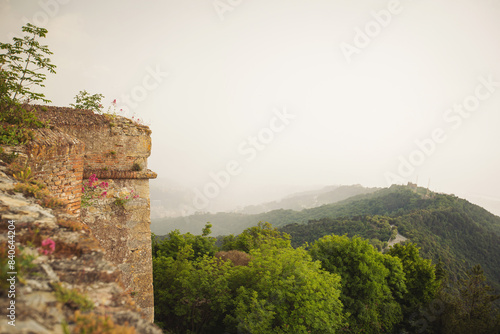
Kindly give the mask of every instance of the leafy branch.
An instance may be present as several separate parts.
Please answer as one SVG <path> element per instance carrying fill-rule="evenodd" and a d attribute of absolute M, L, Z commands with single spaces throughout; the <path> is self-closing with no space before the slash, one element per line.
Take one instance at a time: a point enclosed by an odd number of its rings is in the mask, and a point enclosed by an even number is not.
<path fill-rule="evenodd" d="M 0 55 L 0 91 L 1 95 L 0 99 L 2 103 L 28 102 L 34 100 L 41 100 L 47 103 L 52 101 L 45 98 L 44 94 L 40 93 L 36 93 L 31 90 L 33 86 L 46 87 L 43 83 L 46 78 L 46 74 L 39 71 L 44 70 L 55 75 L 55 66 L 47 56 L 53 54 L 46 45 L 41 45 L 38 40 L 40 38 L 45 38 L 47 33 L 46 29 L 34 26 L 33 24 L 28 23 L 21 29 L 26 34 L 23 38 L 13 37 L 13 43 L 0 43 L 0 49 L 7 51 Z"/>

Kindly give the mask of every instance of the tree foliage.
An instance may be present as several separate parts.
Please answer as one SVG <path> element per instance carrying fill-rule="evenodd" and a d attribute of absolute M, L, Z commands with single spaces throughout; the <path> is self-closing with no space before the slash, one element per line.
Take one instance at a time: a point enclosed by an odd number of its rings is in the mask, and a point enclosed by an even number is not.
<path fill-rule="evenodd" d="M 387 251 L 387 254 L 399 259 L 401 263 L 405 277 L 405 281 L 407 289 L 400 300 L 405 321 L 398 326 L 412 332 L 417 331 L 419 323 L 414 321 L 415 316 L 420 313 L 422 309 L 427 307 L 433 300 L 436 296 L 442 282 L 436 278 L 436 269 L 430 260 L 423 259 L 419 253 L 419 249 L 414 243 L 408 243 L 404 245 L 396 244 Z"/>
<path fill-rule="evenodd" d="M 500 333 L 500 313 L 498 309 L 493 307 L 493 302 L 500 299 L 500 295 L 494 293 L 494 290 L 486 284 L 486 280 L 481 266 L 477 265 L 467 272 L 467 278 L 463 279 L 459 282 L 458 287 L 454 292 L 445 295 L 446 306 L 445 311 L 441 318 L 442 324 L 441 332 L 448 334 L 461 334 L 470 333 L 485 334 Z"/>
<path fill-rule="evenodd" d="M 271 224 L 259 222 L 257 226 L 250 227 L 237 236 L 231 235 L 224 237 L 222 241 L 221 250 L 227 251 L 230 250 L 240 250 L 249 253 L 251 250 L 263 247 L 265 245 L 271 246 L 272 245 L 281 248 L 286 248 L 291 246 L 290 237 L 288 234 L 280 232 L 277 228 L 273 228 Z"/>
<path fill-rule="evenodd" d="M 304 245 L 306 243 L 311 243 L 320 238 L 326 235 L 334 234 L 338 235 L 342 235 L 346 234 L 350 237 L 359 236 L 369 240 L 378 250 L 382 250 L 387 245 L 387 241 L 391 238 L 393 230 L 397 232 L 397 228 L 390 226 L 394 223 L 394 219 L 384 216 L 360 216 L 332 218 L 324 218 L 316 220 L 311 220 L 306 224 L 290 224 L 279 228 L 279 231 L 284 232 L 290 235 L 292 246 L 297 247 Z"/>
<path fill-rule="evenodd" d="M 242 245 L 251 245 L 248 256 L 250 261 L 237 265 L 228 259 L 212 256 L 208 251 L 196 256 L 194 247 L 205 244 L 195 238 L 208 239 L 209 228 L 202 236 L 182 235 L 175 233 L 154 245 L 153 271 L 155 302 L 155 322 L 167 330 L 178 333 L 334 333 L 343 323 L 342 305 L 339 299 L 340 293 L 340 276 L 322 270 L 319 262 L 313 262 L 307 252 L 302 249 L 293 249 L 285 239 L 270 226 L 263 224 L 254 229 L 250 228 Z"/>
<path fill-rule="evenodd" d="M 342 288 L 341 300 L 348 314 L 349 330 L 355 332 L 379 333 L 392 330 L 393 326 L 402 320 L 402 310 L 398 302 L 406 292 L 405 279 L 401 265 L 398 259 L 378 253 L 368 242 L 359 237 L 349 238 L 345 236 L 329 235 L 318 240 L 311 246 L 310 253 L 315 260 L 321 261 L 323 268 L 332 273 L 340 275 Z"/>
<path fill-rule="evenodd" d="M 440 285 L 440 281 L 436 280 L 435 267 L 430 260 L 423 259 L 419 253 L 419 249 L 414 243 L 408 243 L 404 245 L 396 244 L 388 250 L 387 254 L 400 259 L 406 279 L 407 292 L 404 296 L 404 304 L 409 308 L 413 308 L 422 303 L 428 303 L 434 298 Z"/>
<path fill-rule="evenodd" d="M 379 252 L 364 238 L 331 235 L 323 237 L 312 244 L 309 250 L 291 248 L 289 236 L 278 231 L 269 224 L 260 224 L 237 236 L 233 236 L 223 244 L 228 249 L 215 253 L 214 238 L 210 238 L 210 224 L 206 224 L 201 235 L 181 234 L 176 230 L 161 242 L 156 239 L 153 243 L 153 252 L 155 307 L 155 321 L 165 329 L 174 333 L 330 333 L 342 332 L 363 333 L 439 333 L 466 332 L 472 328 L 482 329 L 477 333 L 496 333 L 499 318 L 492 305 L 496 297 L 484 283 L 482 271 L 476 269 L 470 275 L 470 281 L 461 281 L 455 293 L 446 294 L 440 287 L 440 279 L 436 277 L 436 266 L 422 257 L 417 246 L 411 243 L 393 246 L 385 255 Z M 440 264 L 439 277 L 446 276 Z"/>
<path fill-rule="evenodd" d="M 52 64 L 50 60 L 47 56 L 52 54 L 48 47 L 39 43 L 39 39 L 46 37 L 47 30 L 28 23 L 21 29 L 26 34 L 23 38 L 13 37 L 13 43 L 0 43 L 0 48 L 6 52 L 0 55 L 1 78 L 2 86 L 1 91 L 3 95 L 2 102 L 9 102 L 41 100 L 45 102 L 51 102 L 41 93 L 37 93 L 32 90 L 35 86 L 43 87 L 46 74 L 40 71 L 46 71 L 50 73 L 55 73 L 56 66 Z"/>
<path fill-rule="evenodd" d="M 246 267 L 239 267 L 233 278 L 236 308 L 234 314 L 227 317 L 226 321 L 230 326 L 229 328 L 241 333 L 334 333 L 343 324 L 342 305 L 339 300 L 340 290 L 340 276 L 323 271 L 318 262 L 313 262 L 305 250 L 289 248 L 278 248 L 274 246 L 269 248 L 251 250 L 252 262 Z"/>
<path fill-rule="evenodd" d="M 26 35 L 22 38 L 14 37 L 13 43 L 0 43 L 0 49 L 4 51 L 0 56 L 0 144 L 9 145 L 22 145 L 34 138 L 34 132 L 30 129 L 46 126 L 43 122 L 39 121 L 33 109 L 27 107 L 27 103 L 34 100 L 41 100 L 45 102 L 49 102 L 42 93 L 36 92 L 32 89 L 37 86 L 44 87 L 43 83 L 46 78 L 46 74 L 40 71 L 47 71 L 55 74 L 55 67 L 45 55 L 52 55 L 47 46 L 40 45 L 38 39 L 46 36 L 47 30 L 28 23 L 22 30 Z"/>
<path fill-rule="evenodd" d="M 101 94 L 95 94 L 91 95 L 85 90 L 78 93 L 75 97 L 75 104 L 70 104 L 73 108 L 80 109 L 88 109 L 100 114 L 102 113 L 102 107 L 101 100 L 105 97 Z"/>
<path fill-rule="evenodd" d="M 164 328 L 177 333 L 217 333 L 216 328 L 220 328 L 224 313 L 231 302 L 228 287 L 228 274 L 231 267 L 230 263 L 222 263 L 215 258 L 206 255 L 193 261 L 187 260 L 193 256 L 191 246 L 186 246 L 177 253 L 177 258 L 161 255 L 153 259 L 154 294 L 155 302 L 155 322 Z"/>
<path fill-rule="evenodd" d="M 215 238 L 209 236 L 211 233 L 211 224 L 207 223 L 204 228 L 201 235 L 194 235 L 190 233 L 182 234 L 177 230 L 171 232 L 160 243 L 155 235 L 153 238 L 152 249 L 153 257 L 161 257 L 159 256 L 171 257 L 177 259 L 179 252 L 184 251 L 189 248 L 191 251 L 189 254 L 188 260 L 193 260 L 201 257 L 204 255 L 208 255 L 213 256 L 217 250 L 215 246 Z"/>

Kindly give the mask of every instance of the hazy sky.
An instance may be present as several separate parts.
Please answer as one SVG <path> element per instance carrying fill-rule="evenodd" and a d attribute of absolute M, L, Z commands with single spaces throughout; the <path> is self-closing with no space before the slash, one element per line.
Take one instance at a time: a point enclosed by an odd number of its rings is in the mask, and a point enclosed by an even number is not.
<path fill-rule="evenodd" d="M 148 1 L 0 0 L 0 34 L 2 43 L 21 33 L 21 27 L 26 21 L 47 28 L 49 32 L 44 41 L 54 53 L 52 59 L 58 74 L 49 76 L 43 93 L 57 106 L 68 106 L 80 90 L 104 94 L 106 108 L 115 97 L 126 114 L 142 118 L 153 130 L 153 149 L 148 166 L 160 175 L 199 192 L 209 201 L 204 208 L 213 210 L 215 202 L 237 203 L 246 196 L 265 196 L 269 191 L 287 186 L 346 184 L 383 187 L 396 183 L 418 180 L 419 185 L 426 186 L 430 177 L 430 190 L 452 193 L 471 199 L 480 198 L 500 202 L 500 130 L 500 2 L 492 0 L 395 1 L 273 0 L 176 0 Z"/>

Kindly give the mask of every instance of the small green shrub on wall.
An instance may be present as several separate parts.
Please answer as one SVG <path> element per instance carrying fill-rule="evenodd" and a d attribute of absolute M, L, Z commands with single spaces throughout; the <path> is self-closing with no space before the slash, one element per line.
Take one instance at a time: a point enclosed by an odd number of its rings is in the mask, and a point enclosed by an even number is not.
<path fill-rule="evenodd" d="M 102 109 L 102 105 L 101 100 L 105 97 L 101 94 L 95 94 L 91 95 L 85 90 L 78 93 L 75 97 L 75 104 L 69 104 L 76 109 L 86 109 L 91 110 L 97 113 L 101 114 L 103 113 Z"/>

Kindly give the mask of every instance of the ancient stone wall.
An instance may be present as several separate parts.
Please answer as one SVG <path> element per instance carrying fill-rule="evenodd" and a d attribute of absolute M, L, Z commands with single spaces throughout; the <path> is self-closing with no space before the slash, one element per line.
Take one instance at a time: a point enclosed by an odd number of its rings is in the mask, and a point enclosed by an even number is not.
<path fill-rule="evenodd" d="M 157 177 L 155 173 L 147 169 L 147 159 L 151 152 L 151 132 L 147 126 L 139 125 L 121 116 L 97 115 L 90 111 L 76 110 L 68 108 L 49 107 L 37 109 L 37 114 L 40 119 L 51 122 L 52 129 L 42 129 L 27 155 L 39 156 L 30 160 L 38 163 L 35 167 L 37 175 L 47 184 L 54 195 L 60 198 L 67 198 L 68 206 L 74 213 L 78 213 L 80 200 L 82 193 L 82 182 L 87 182 L 90 175 L 95 175 L 100 181 L 108 184 L 107 189 L 102 189 L 103 197 L 96 200 L 80 211 L 82 221 L 89 226 L 105 252 L 105 258 L 122 270 L 122 276 L 125 286 L 144 315 L 149 321 L 153 321 L 154 311 L 151 249 L 149 179 Z"/>
<path fill-rule="evenodd" d="M 44 128 L 35 130 L 35 137 L 28 146 L 6 147 L 3 150 L 10 154 L 14 153 L 20 155 L 17 163 L 19 168 L 23 173 L 27 173 L 27 167 L 30 167 L 32 177 L 43 182 L 54 196 L 61 201 L 67 210 L 74 215 L 79 215 L 82 186 L 84 151 L 85 145 L 77 139 L 55 128 Z"/>
<path fill-rule="evenodd" d="M 109 184 L 107 191 L 108 197 L 97 201 L 92 205 L 82 210 L 82 221 L 88 225 L 106 252 L 105 257 L 122 271 L 122 279 L 128 291 L 142 312 L 153 322 L 154 315 L 153 286 L 151 248 L 151 238 L 149 208 L 149 179 L 100 179 L 99 182 L 103 181 Z M 121 198 L 124 203 L 117 204 L 116 198 Z"/>
<path fill-rule="evenodd" d="M 62 201 L 68 210 L 72 213 L 77 215 L 80 211 L 80 205 L 82 190 L 81 182 L 83 175 L 83 162 L 84 144 L 77 139 L 57 130 L 45 129 L 40 129 L 36 131 L 36 138 L 28 147 L 28 154 L 30 163 L 34 176 L 43 180 L 49 191 Z"/>
<path fill-rule="evenodd" d="M 63 210 L 43 208 L 35 203 L 36 199 L 14 192 L 16 181 L 11 177 L 6 164 L 0 160 L 0 257 L 5 264 L 10 242 L 7 231 L 15 231 L 17 272 L 16 272 L 15 297 L 8 297 L 7 288 L 0 289 L 0 309 L 5 310 L 15 302 L 15 318 L 5 316 L 7 312 L 2 312 L 3 319 L 0 323 L 0 333 L 23 333 L 52 334 L 102 332 L 95 329 L 96 325 L 106 323 L 107 332 L 120 333 L 138 333 L 161 334 L 161 330 L 141 317 L 140 310 L 130 297 L 132 291 L 124 289 L 122 277 L 125 268 L 120 269 L 105 258 L 105 252 L 89 228 L 71 215 L 65 214 Z M 52 252 L 44 253 L 40 250 L 43 240 L 51 239 L 55 246 Z M 61 287 L 81 297 L 64 299 L 55 287 Z M 83 309 L 82 296 L 88 301 L 84 305 L 89 307 L 88 300 L 92 304 L 89 310 Z M 75 312 L 81 312 L 85 316 L 78 320 Z M 29 260 L 32 255 L 35 259 Z"/>
<path fill-rule="evenodd" d="M 48 120 L 66 133 L 76 138 L 85 144 L 84 167 L 85 171 L 122 171 L 147 170 L 147 159 L 151 152 L 151 132 L 149 127 L 138 124 L 126 118 L 118 116 L 113 117 L 94 114 L 93 112 L 81 110 L 77 111 L 73 109 L 51 107 L 45 111 L 39 110 L 37 114 L 42 120 Z"/>

